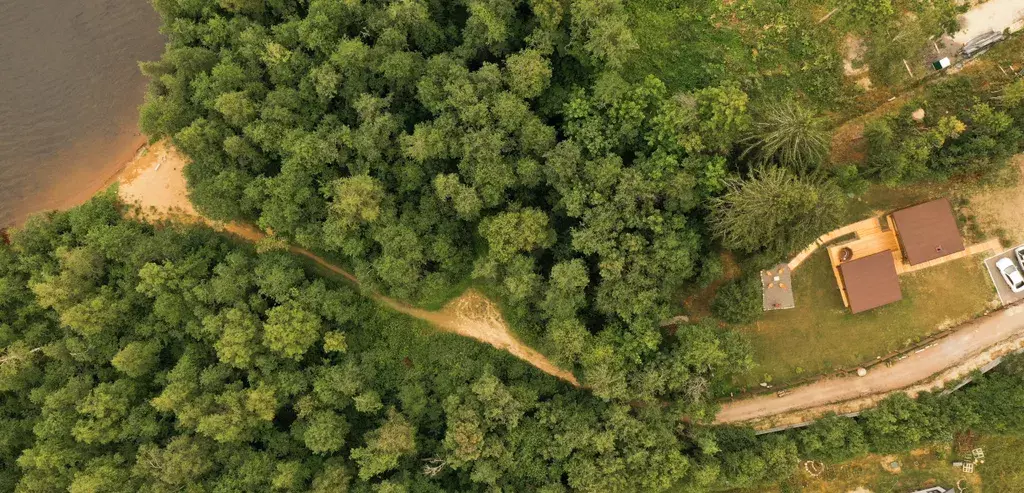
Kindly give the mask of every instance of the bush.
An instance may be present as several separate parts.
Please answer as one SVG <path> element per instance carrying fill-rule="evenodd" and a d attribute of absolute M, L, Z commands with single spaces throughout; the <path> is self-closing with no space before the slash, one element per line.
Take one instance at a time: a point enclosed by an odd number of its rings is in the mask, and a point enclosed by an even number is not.
<path fill-rule="evenodd" d="M 739 324 L 750 323 L 757 319 L 763 311 L 760 281 L 754 277 L 746 276 L 734 280 L 722 286 L 716 294 L 711 307 L 712 312 L 717 318 L 730 323 Z"/>
<path fill-rule="evenodd" d="M 711 254 L 704 258 L 701 264 L 699 273 L 696 282 L 699 288 L 704 289 L 710 286 L 717 279 L 721 278 L 724 272 L 724 266 L 720 256 Z"/>

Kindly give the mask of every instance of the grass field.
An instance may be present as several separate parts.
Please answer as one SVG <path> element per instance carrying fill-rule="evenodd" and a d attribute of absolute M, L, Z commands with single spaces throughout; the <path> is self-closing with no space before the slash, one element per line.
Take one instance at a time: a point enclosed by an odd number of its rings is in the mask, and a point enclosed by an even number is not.
<path fill-rule="evenodd" d="M 978 474 L 966 474 L 952 467 L 953 454 L 949 445 L 942 445 L 915 450 L 911 453 L 885 456 L 872 455 L 842 464 L 828 466 L 824 473 L 815 479 L 802 470 L 795 475 L 788 484 L 781 485 L 780 491 L 798 491 L 806 493 L 844 493 L 862 488 L 874 493 L 903 493 L 932 486 L 954 487 L 958 479 L 965 479 L 965 493 L 977 493 L 981 491 Z M 899 470 L 890 469 L 890 464 L 895 461 L 899 463 Z"/>
<path fill-rule="evenodd" d="M 794 3 L 775 0 L 747 0 L 725 3 L 714 0 L 639 0 L 626 3 L 631 27 L 640 47 L 631 59 L 625 72 L 639 78 L 649 74 L 657 75 L 673 90 L 691 90 L 724 80 L 741 82 L 755 100 L 770 101 L 798 90 L 823 107 L 835 107 L 852 88 L 852 84 L 844 80 L 840 48 L 842 33 L 831 24 L 818 25 L 815 21 L 829 10 L 821 4 L 804 0 Z"/>
<path fill-rule="evenodd" d="M 994 436 L 985 436 L 978 441 L 977 446 L 982 447 L 985 453 L 985 463 L 977 467 L 982 480 L 984 492 L 1024 492 L 1024 462 L 1020 454 L 1024 447 L 1024 437 Z"/>
<path fill-rule="evenodd" d="M 769 379 L 775 384 L 783 384 L 814 375 L 841 369 L 849 369 L 873 361 L 877 357 L 906 347 L 934 333 L 981 314 L 995 295 L 991 282 L 979 258 L 966 258 L 900 277 L 903 299 L 896 303 L 854 315 L 843 305 L 825 250 L 821 249 L 814 254 L 794 272 L 793 281 L 797 308 L 768 312 L 754 324 L 739 328 L 751 339 L 756 366 L 736 384 L 742 389 Z"/>
<path fill-rule="evenodd" d="M 852 461 L 828 466 L 818 477 L 813 477 L 801 466 L 788 481 L 781 484 L 755 489 L 736 490 L 730 493 L 798 492 L 805 493 L 904 493 L 933 486 L 955 488 L 959 480 L 964 493 L 1009 493 L 1024 492 L 1024 461 L 1020 460 L 1019 450 L 1024 449 L 1024 438 L 993 435 L 978 438 L 968 446 L 956 451 L 951 444 L 942 444 L 921 448 L 909 453 L 884 456 L 872 454 Z M 975 473 L 965 473 L 951 465 L 972 447 L 982 447 L 985 453 L 985 463 L 976 465 Z M 894 461 L 900 464 L 899 470 L 893 470 L 888 466 Z"/>

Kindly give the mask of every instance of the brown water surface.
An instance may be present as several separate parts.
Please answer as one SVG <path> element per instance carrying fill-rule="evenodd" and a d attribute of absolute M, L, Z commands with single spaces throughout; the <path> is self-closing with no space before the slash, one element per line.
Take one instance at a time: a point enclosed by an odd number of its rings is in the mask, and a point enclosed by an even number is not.
<path fill-rule="evenodd" d="M 138 108 L 142 102 L 146 83 L 138 68 L 138 61 L 158 59 L 166 39 L 158 33 L 159 19 L 147 0 L 0 0 L 0 226 L 21 221 L 31 212 L 73 205 L 88 198 L 128 161 L 145 139 L 137 128 Z"/>

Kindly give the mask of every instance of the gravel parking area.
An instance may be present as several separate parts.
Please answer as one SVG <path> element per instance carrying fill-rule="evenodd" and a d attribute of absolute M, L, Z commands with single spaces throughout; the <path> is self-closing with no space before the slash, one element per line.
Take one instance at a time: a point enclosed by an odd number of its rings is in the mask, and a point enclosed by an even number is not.
<path fill-rule="evenodd" d="M 995 256 L 990 257 L 984 261 L 985 265 L 996 288 L 1001 301 L 1004 306 L 1012 304 L 1024 299 L 1024 292 L 1018 293 L 1013 293 L 995 266 L 996 262 L 1000 259 L 1005 258 L 1011 258 L 1020 270 L 1021 267 L 1014 255 L 1014 250 L 1019 247 L 1024 245 L 1018 245 Z"/>

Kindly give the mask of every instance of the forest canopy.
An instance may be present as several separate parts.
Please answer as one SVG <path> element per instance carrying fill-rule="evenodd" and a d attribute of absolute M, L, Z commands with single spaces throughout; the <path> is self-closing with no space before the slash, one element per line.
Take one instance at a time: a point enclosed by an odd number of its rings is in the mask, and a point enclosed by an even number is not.
<path fill-rule="evenodd" d="M 248 221 L 302 246 L 343 260 L 368 287 L 415 302 L 437 305 L 468 279 L 499 299 L 520 335 L 581 376 L 603 398 L 670 399 L 679 392 L 661 361 L 673 350 L 658 325 L 670 314 L 670 300 L 715 250 L 706 225 L 707 206 L 742 169 L 728 163 L 736 145 L 752 127 L 747 95 L 733 82 L 675 93 L 653 75 L 632 83 L 619 70 L 637 47 L 620 0 L 506 0 L 355 2 L 278 0 L 270 2 L 156 0 L 170 42 L 161 61 L 142 64 L 152 81 L 141 123 L 151 139 L 170 138 L 193 162 L 186 170 L 192 200 L 201 211 L 215 219 Z M 781 225 L 806 218 L 786 216 Z"/>
<path fill-rule="evenodd" d="M 353 285 L 322 279 L 289 252 L 273 251 L 257 254 L 252 248 L 202 226 L 150 225 L 125 218 L 113 191 L 73 210 L 34 218 L 0 250 L 0 491 L 39 492 L 313 491 L 317 492 L 494 491 L 656 491 L 691 482 L 698 490 L 731 476 L 718 473 L 717 462 L 731 455 L 714 447 L 715 438 L 702 424 L 684 425 L 679 421 L 682 412 L 709 419 L 708 379 L 738 364 L 718 343 L 719 329 L 710 324 L 682 326 L 669 342 L 688 349 L 676 359 L 666 357 L 658 362 L 686 398 L 668 407 L 606 401 L 545 374 L 506 353 L 453 334 L 438 333 L 363 296 Z"/>
<path fill-rule="evenodd" d="M 803 430 L 757 436 L 748 427 L 710 426 L 732 376 L 753 366 L 748 343 L 727 325 L 749 323 L 763 313 L 760 284 L 750 274 L 719 283 L 709 318 L 662 325 L 683 290 L 708 287 L 725 277 L 721 250 L 732 250 L 746 275 L 781 260 L 845 218 L 846 201 L 871 178 L 891 184 L 992 173 L 1020 148 L 1024 82 L 1011 83 L 994 98 L 952 81 L 926 90 L 927 117 L 916 121 L 909 106 L 867 126 L 865 163 L 826 167 L 832 142 L 827 120 L 815 111 L 847 101 L 833 31 L 787 31 L 793 10 L 782 1 L 766 5 L 607 0 L 152 0 L 169 42 L 161 60 L 141 64 L 151 81 L 140 120 L 151 140 L 170 139 L 185 155 L 190 200 L 209 219 L 253 223 L 273 237 L 258 249 L 201 226 L 135 221 L 111 189 L 74 210 L 39 215 L 0 246 L 0 492 L 216 492 L 665 491 L 696 492 L 749 487 L 788 479 L 801 457 L 835 463 L 869 451 L 890 454 L 970 429 L 1019 434 L 1024 375 L 1018 358 L 955 395 L 893 396 L 855 420 L 829 417 Z M 436 307 L 470 284 L 497 301 L 517 336 L 580 378 L 580 388 L 544 374 L 503 351 L 433 329 L 379 305 L 366 292 L 381 293 L 424 307 Z M 832 12 L 854 32 L 884 40 L 921 20 L 901 46 L 953 29 L 961 8 L 950 2 L 885 1 L 854 3 Z M 360 280 L 359 287 L 325 276 L 279 246 L 294 244 L 342 264 Z M 871 46 L 873 72 L 892 79 L 898 47 Z M 663 22 L 642 33 L 643 22 L 670 11 L 684 42 L 706 38 L 679 48 Z M 639 50 L 652 45 L 681 59 L 709 56 L 699 67 L 667 62 Z M 719 29 L 720 15 L 767 29 Z"/>
<path fill-rule="evenodd" d="M 439 334 L 362 296 L 352 285 L 321 279 L 293 255 L 278 250 L 261 253 L 202 226 L 153 225 L 125 219 L 113 193 L 106 193 L 71 211 L 36 217 L 0 249 L 0 491 L 37 492 L 318 492 L 565 491 L 608 492 L 665 491 L 701 492 L 787 480 L 796 470 L 799 457 L 834 462 L 870 451 L 893 454 L 970 429 L 1021 434 L 1024 361 L 1018 357 L 954 394 L 924 394 L 915 401 L 899 393 L 856 419 L 829 417 L 806 429 L 757 437 L 750 428 L 714 427 L 680 417 L 708 396 L 703 385 L 689 385 L 679 405 L 609 402 L 540 372 L 509 354 L 453 334 Z M 670 344 L 703 349 L 703 359 L 692 351 L 681 361 L 662 360 L 679 382 L 708 368 L 720 375 L 736 364 L 715 341 L 720 331 L 711 324 L 680 325 Z"/>

